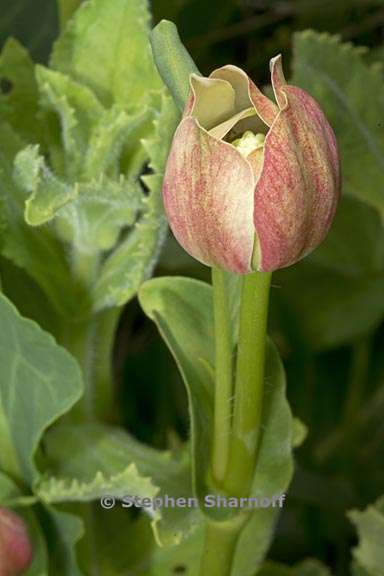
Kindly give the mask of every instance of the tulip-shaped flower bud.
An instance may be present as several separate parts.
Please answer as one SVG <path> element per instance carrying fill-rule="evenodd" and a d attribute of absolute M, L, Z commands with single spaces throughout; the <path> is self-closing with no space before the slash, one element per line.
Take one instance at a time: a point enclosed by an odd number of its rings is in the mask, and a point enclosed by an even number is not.
<path fill-rule="evenodd" d="M 295 263 L 319 245 L 327 234 L 336 210 L 340 187 L 339 159 L 334 133 L 316 101 L 302 89 L 286 84 L 279 56 L 271 60 L 271 76 L 276 103 L 265 96 L 241 69 L 230 65 L 215 70 L 207 79 L 192 73 L 190 95 L 185 108 L 183 118 L 175 134 L 167 164 L 163 188 L 164 205 L 172 231 L 183 248 L 202 263 L 242 274 L 254 271 L 272 271 Z"/>
<path fill-rule="evenodd" d="M 24 574 L 32 562 L 32 549 L 30 541 L 24 522 L 17 514 L 6 508 L 0 506 L 0 576 L 18 576 Z"/>

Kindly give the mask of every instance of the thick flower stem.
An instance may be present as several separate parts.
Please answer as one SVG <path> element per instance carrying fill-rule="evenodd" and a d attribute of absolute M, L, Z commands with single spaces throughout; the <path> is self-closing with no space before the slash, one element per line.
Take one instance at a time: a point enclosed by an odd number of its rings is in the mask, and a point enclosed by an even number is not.
<path fill-rule="evenodd" d="M 249 492 L 256 462 L 261 426 L 262 406 L 264 387 L 264 375 L 266 336 L 269 296 L 271 277 L 270 273 L 255 272 L 244 277 L 242 289 L 235 389 L 234 410 L 229 465 L 225 483 L 225 487 L 228 492 L 239 497 L 246 497 Z"/>
<path fill-rule="evenodd" d="M 246 520 L 246 516 L 243 515 L 226 522 L 214 522 L 210 520 L 207 521 L 204 543 L 200 567 L 199 576 L 230 576 L 235 550 L 238 538 L 242 528 Z"/>
<path fill-rule="evenodd" d="M 223 481 L 226 473 L 229 455 L 231 414 L 232 376 L 232 345 L 231 336 L 230 313 L 226 287 L 225 272 L 212 267 L 212 281 L 214 300 L 215 355 L 215 374 L 214 419 L 213 449 L 212 462 L 212 477 L 219 484 Z"/>

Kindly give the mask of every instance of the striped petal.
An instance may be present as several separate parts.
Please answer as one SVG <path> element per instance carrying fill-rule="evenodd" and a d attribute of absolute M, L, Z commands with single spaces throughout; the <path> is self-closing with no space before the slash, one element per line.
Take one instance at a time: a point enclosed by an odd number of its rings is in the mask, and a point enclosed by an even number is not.
<path fill-rule="evenodd" d="M 255 237 L 253 220 L 254 180 L 251 166 L 232 145 L 215 138 L 200 126 L 194 118 L 186 117 L 180 124 L 175 134 L 167 164 L 163 187 L 164 206 L 172 231 L 178 241 L 189 254 L 206 265 L 219 267 L 241 274 L 251 272 L 251 263 Z"/>
<path fill-rule="evenodd" d="M 293 264 L 315 248 L 326 236 L 334 215 L 339 197 L 340 185 L 339 158 L 334 134 L 316 101 L 304 91 L 292 86 L 284 85 L 284 77 L 279 73 L 278 62 L 272 75 L 277 100 L 281 109 L 266 137 L 264 148 L 264 160 L 261 174 L 255 188 L 254 221 L 259 240 L 260 260 L 253 265 L 261 271 L 270 271 Z"/>

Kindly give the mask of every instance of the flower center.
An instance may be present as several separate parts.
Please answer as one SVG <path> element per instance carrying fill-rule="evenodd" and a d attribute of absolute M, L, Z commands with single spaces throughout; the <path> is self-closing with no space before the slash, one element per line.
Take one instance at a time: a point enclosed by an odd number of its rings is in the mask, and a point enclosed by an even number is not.
<path fill-rule="evenodd" d="M 265 135 L 261 133 L 254 134 L 251 130 L 246 130 L 240 139 L 239 137 L 230 143 L 243 155 L 241 156 L 247 157 L 258 148 L 264 147 Z"/>

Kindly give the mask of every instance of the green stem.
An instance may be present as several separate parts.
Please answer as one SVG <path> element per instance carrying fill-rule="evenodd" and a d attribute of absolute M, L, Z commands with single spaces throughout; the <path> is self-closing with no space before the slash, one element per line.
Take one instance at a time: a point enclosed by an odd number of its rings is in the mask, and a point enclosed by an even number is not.
<path fill-rule="evenodd" d="M 99 419 L 110 419 L 113 407 L 114 399 L 114 385 L 112 356 L 116 330 L 122 308 L 113 308 L 102 311 L 96 319 L 96 331 L 94 343 L 93 389 L 94 404 L 94 408 L 96 415 Z"/>
<path fill-rule="evenodd" d="M 83 373 L 84 389 L 84 396 L 74 410 L 73 415 L 83 420 L 108 419 L 112 410 L 113 400 L 113 389 L 112 356 L 115 332 L 120 312 L 120 308 L 106 309 L 97 315 L 78 322 L 68 323 L 65 327 L 65 334 L 61 342 L 73 355 L 78 361 Z"/>
<path fill-rule="evenodd" d="M 212 461 L 212 474 L 215 481 L 219 484 L 224 480 L 227 468 L 229 453 L 231 418 L 232 374 L 232 347 L 230 317 L 230 313 L 226 287 L 225 272 L 212 267 L 212 281 L 214 301 L 215 352 L 215 380 L 213 448 Z"/>
<path fill-rule="evenodd" d="M 240 314 L 240 322 L 235 385 L 235 401 L 229 465 L 225 486 L 229 492 L 241 497 L 248 495 L 255 467 L 261 427 L 262 407 L 264 388 L 264 373 L 266 336 L 269 296 L 271 273 L 256 272 L 245 276 L 243 280 Z"/>
<path fill-rule="evenodd" d="M 229 576 L 231 572 L 235 549 L 240 532 L 247 518 L 245 515 L 240 515 L 229 521 L 215 522 L 208 520 L 207 523 L 203 548 L 200 566 L 199 576 Z"/>

